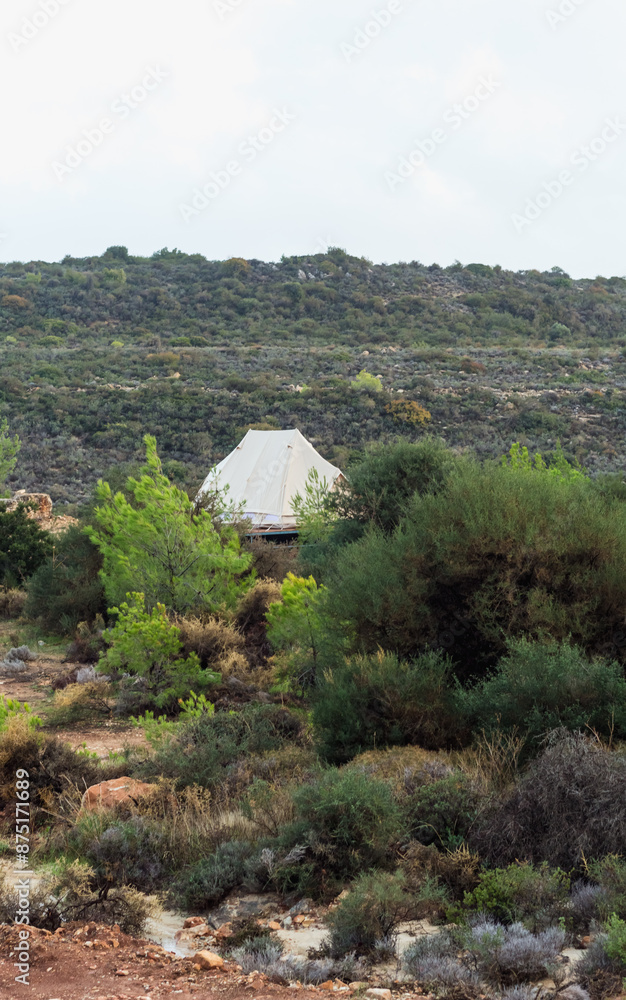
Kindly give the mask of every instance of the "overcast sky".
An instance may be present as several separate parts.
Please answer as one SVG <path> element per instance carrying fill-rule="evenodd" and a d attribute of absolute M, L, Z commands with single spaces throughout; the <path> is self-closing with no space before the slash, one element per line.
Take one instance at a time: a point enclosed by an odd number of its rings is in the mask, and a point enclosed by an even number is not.
<path fill-rule="evenodd" d="M 7 260 L 52 259 L 101 253 L 110 244 L 126 244 L 132 253 L 147 255 L 165 246 L 221 259 L 233 256 L 277 260 L 282 255 L 322 252 L 329 244 L 375 261 L 482 262 L 516 269 L 562 267 L 575 276 L 626 275 L 622 233 L 626 223 L 626 72 L 622 46 L 626 30 L 625 0 L 333 0 L 4 0 L 0 11 L 3 153 L 0 159 L 0 259 Z"/>

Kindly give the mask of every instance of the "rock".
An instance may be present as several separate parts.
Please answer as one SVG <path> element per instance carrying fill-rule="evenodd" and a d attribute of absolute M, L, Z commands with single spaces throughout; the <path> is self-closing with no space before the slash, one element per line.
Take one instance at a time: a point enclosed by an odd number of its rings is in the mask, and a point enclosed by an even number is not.
<path fill-rule="evenodd" d="M 311 909 L 312 900 L 304 898 L 296 904 L 288 911 L 290 916 L 294 917 L 297 915 L 309 913 Z"/>
<path fill-rule="evenodd" d="M 319 985 L 321 986 L 318 987 L 322 990 L 329 991 L 333 991 L 334 989 L 334 983 L 331 979 Z"/>
<path fill-rule="evenodd" d="M 275 931 L 277 931 L 281 929 L 281 923 L 275 920 L 272 920 L 268 922 L 267 926 L 270 930 Z"/>
<path fill-rule="evenodd" d="M 299 926 L 305 921 L 305 917 L 301 914 L 298 914 L 292 918 L 293 922 L 294 925 Z"/>
<path fill-rule="evenodd" d="M 365 993 L 365 997 L 369 997 L 373 1000 L 391 1000 L 392 996 L 391 990 L 382 988 L 368 988 Z"/>
<path fill-rule="evenodd" d="M 222 939 L 226 939 L 232 936 L 233 932 L 231 922 L 227 922 L 220 926 L 215 933 L 216 937 L 221 940 Z"/>
<path fill-rule="evenodd" d="M 193 962 L 201 969 L 209 970 L 214 969 L 219 969 L 223 968 L 225 963 L 223 958 L 215 953 L 208 951 L 203 951 L 196 953 L 193 957 Z"/>
<path fill-rule="evenodd" d="M 206 923 L 202 917 L 197 916 L 195 917 L 190 917 L 185 920 L 183 924 L 183 928 L 186 929 L 200 925 Z"/>
<path fill-rule="evenodd" d="M 129 777 L 120 777 L 120 778 L 102 782 L 96 785 L 89 787 L 83 795 L 80 808 L 90 811 L 102 808 L 110 808 L 119 803 L 129 801 L 135 802 L 140 797 L 152 791 L 154 786 Z"/>
<path fill-rule="evenodd" d="M 361 981 L 355 981 L 348 984 L 349 988 L 351 992 L 355 992 L 366 987 L 368 983 Z"/>

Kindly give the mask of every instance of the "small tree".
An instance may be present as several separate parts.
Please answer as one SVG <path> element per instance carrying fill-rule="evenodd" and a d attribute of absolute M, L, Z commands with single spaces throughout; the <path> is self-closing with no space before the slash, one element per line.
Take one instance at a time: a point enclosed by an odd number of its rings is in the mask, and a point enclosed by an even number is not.
<path fill-rule="evenodd" d="M 328 647 L 333 641 L 326 626 L 324 613 L 325 587 L 319 587 L 312 576 L 306 579 L 289 572 L 281 587 L 282 601 L 271 603 L 266 615 L 268 623 L 267 635 L 274 648 L 287 652 L 290 672 L 299 687 L 315 685 L 319 669 L 327 665 L 328 656 L 331 652 Z"/>
<path fill-rule="evenodd" d="M 17 455 L 20 451 L 21 445 L 18 435 L 13 438 L 9 436 L 8 422 L 5 417 L 0 423 L 0 497 L 4 497 L 8 495 L 4 490 L 7 477 L 14 470 L 17 460 Z"/>
<path fill-rule="evenodd" d="M 118 607 L 109 610 L 118 616 L 117 624 L 105 634 L 110 647 L 100 660 L 99 669 L 106 673 L 120 674 L 125 673 L 142 680 L 142 687 L 146 696 L 144 700 L 160 708 L 170 709 L 175 708 L 179 700 L 188 696 L 192 690 L 199 690 L 219 681 L 221 675 L 208 671 L 202 671 L 198 657 L 194 652 L 186 660 L 180 657 L 182 646 L 179 629 L 168 621 L 165 607 L 160 604 L 146 612 L 144 595 L 140 593 L 128 594 L 131 603 L 124 602 Z"/>
<path fill-rule="evenodd" d="M 46 560 L 52 551 L 52 540 L 50 534 L 44 531 L 28 516 L 29 506 L 25 503 L 21 503 L 14 509 L 6 511 L 0 506 L 0 583 L 10 587 L 23 584 Z"/>
<path fill-rule="evenodd" d="M 96 526 L 87 529 L 90 538 L 97 545 L 103 556 L 102 578 L 107 598 L 112 603 L 122 602 L 128 593 L 141 590 L 149 609 L 162 602 L 171 610 L 181 614 L 194 607 L 204 606 L 216 611 L 221 606 L 231 607 L 252 582 L 250 575 L 244 583 L 239 577 L 247 571 L 251 561 L 251 555 L 241 553 L 238 537 L 232 528 L 225 526 L 218 532 L 209 513 L 196 507 L 184 492 L 169 481 L 163 473 L 154 437 L 146 436 L 147 464 L 138 480 L 130 476 L 126 486 L 132 502 L 119 492 L 114 495 L 107 483 L 100 481 L 95 492 L 100 504 L 95 511 Z"/>

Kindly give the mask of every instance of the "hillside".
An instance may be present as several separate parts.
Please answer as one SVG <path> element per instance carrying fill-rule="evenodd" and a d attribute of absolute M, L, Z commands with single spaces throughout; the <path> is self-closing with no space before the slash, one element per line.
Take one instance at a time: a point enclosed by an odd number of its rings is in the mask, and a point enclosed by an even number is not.
<path fill-rule="evenodd" d="M 513 272 L 483 265 L 426 266 L 416 262 L 377 266 L 339 250 L 272 263 L 234 259 L 222 263 L 163 249 L 149 258 L 130 256 L 124 247 L 112 247 L 99 257 L 0 265 L 0 418 L 6 416 L 24 444 L 11 487 L 49 492 L 55 501 L 81 502 L 89 497 L 94 481 L 112 466 L 137 460 L 144 432 L 155 433 L 168 475 L 193 488 L 209 467 L 231 449 L 248 426 L 298 427 L 329 460 L 343 466 L 369 442 L 425 433 L 411 409 L 397 402 L 415 401 L 431 413 L 430 429 L 455 448 L 474 448 L 482 457 L 503 454 L 514 440 L 548 453 L 558 441 L 593 473 L 621 470 L 625 425 L 626 349 L 626 279 L 573 280 L 560 270 Z M 361 370 L 382 378 L 379 384 L 351 385 Z"/>

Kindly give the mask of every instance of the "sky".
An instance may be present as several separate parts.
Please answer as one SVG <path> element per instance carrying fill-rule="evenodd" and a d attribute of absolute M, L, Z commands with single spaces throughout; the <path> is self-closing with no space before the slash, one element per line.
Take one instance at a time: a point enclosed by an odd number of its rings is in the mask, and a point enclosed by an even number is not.
<path fill-rule="evenodd" d="M 109 245 L 126 245 L 132 254 L 148 255 L 166 246 L 218 260 L 235 256 L 278 261 L 282 255 L 321 253 L 333 245 L 376 262 L 483 263 L 514 269 L 561 267 L 575 277 L 626 275 L 622 231 L 626 225 L 626 70 L 623 56 L 626 10 L 623 0 L 353 0 L 37 0 L 3 0 L 0 16 L 3 145 L 0 160 L 0 260 L 56 260 L 102 253 Z"/>

